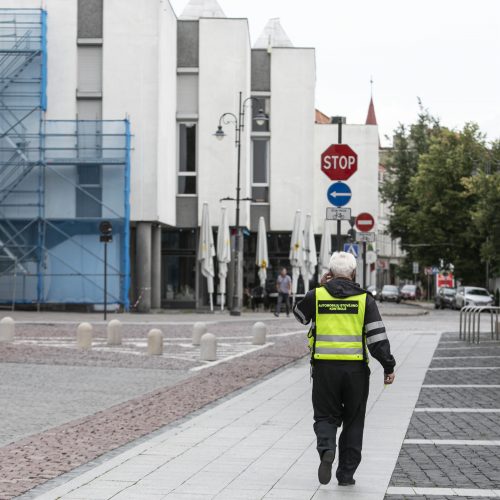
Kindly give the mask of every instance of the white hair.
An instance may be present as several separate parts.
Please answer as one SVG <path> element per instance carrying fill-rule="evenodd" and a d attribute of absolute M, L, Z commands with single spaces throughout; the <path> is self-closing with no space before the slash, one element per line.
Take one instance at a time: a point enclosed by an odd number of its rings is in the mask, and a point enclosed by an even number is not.
<path fill-rule="evenodd" d="M 350 278 L 356 269 L 357 265 L 355 257 L 351 254 L 346 252 L 334 252 L 331 257 L 329 262 L 329 266 L 332 274 L 335 276 L 347 277 Z"/>

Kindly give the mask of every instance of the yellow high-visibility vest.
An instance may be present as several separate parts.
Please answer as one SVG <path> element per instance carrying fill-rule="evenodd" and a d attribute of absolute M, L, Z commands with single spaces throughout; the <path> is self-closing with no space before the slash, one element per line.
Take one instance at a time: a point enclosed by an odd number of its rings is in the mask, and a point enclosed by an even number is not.
<path fill-rule="evenodd" d="M 366 304 L 366 293 L 343 298 L 332 297 L 324 286 L 316 289 L 316 320 L 315 324 L 316 334 L 310 337 L 309 343 L 314 359 L 323 360 L 349 360 L 358 361 L 364 359 L 363 350 L 363 333 Z"/>

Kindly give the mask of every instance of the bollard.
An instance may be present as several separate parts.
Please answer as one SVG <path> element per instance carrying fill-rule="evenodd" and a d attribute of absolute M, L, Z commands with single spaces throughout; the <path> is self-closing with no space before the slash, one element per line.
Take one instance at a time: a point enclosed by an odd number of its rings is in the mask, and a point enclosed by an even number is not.
<path fill-rule="evenodd" d="M 217 352 L 217 340 L 215 335 L 211 333 L 206 333 L 201 337 L 200 344 L 200 359 L 204 361 L 215 361 L 217 358 L 216 350 Z"/>
<path fill-rule="evenodd" d="M 82 322 L 84 323 L 79 324 L 77 328 L 77 346 L 82 349 L 86 350 L 91 349 L 92 345 L 92 329 L 93 331 L 92 325 L 86 322 Z"/>
<path fill-rule="evenodd" d="M 122 345 L 122 324 L 118 319 L 114 319 L 108 322 L 107 329 L 107 345 Z"/>
<path fill-rule="evenodd" d="M 261 322 L 256 322 L 252 327 L 252 335 L 253 337 L 252 344 L 257 345 L 264 345 L 266 342 L 267 328 L 265 324 Z"/>
<path fill-rule="evenodd" d="M 10 317 L 4 317 L 0 322 L 0 342 L 11 342 L 14 340 L 15 330 L 15 321 Z"/>
<path fill-rule="evenodd" d="M 193 327 L 192 341 L 192 345 L 200 345 L 201 338 L 207 331 L 207 327 L 205 323 L 203 322 L 196 322 Z"/>
<path fill-rule="evenodd" d="M 148 355 L 162 355 L 163 351 L 163 334 L 161 330 L 157 329 L 151 329 L 148 334 Z"/>

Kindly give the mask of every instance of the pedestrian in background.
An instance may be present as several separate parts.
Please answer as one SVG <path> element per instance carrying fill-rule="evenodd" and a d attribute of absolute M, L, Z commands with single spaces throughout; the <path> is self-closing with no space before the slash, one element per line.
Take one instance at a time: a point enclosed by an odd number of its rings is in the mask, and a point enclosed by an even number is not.
<path fill-rule="evenodd" d="M 283 267 L 277 279 L 276 284 L 276 289 L 278 293 L 277 303 L 275 312 L 275 316 L 278 317 L 280 313 L 281 309 L 281 305 L 283 301 L 285 302 L 286 312 L 287 317 L 289 317 L 290 310 L 289 297 L 290 295 L 292 282 L 290 277 L 287 273 L 287 269 Z"/>
<path fill-rule="evenodd" d="M 353 255 L 345 252 L 334 252 L 330 260 L 330 271 L 323 276 L 319 287 L 308 292 L 302 301 L 296 304 L 293 311 L 296 319 L 305 325 L 313 322 L 308 335 L 311 354 L 311 371 L 313 380 L 312 397 L 314 416 L 314 428 L 317 438 L 317 448 L 320 458 L 318 477 L 321 484 L 328 484 L 331 479 L 332 465 L 335 457 L 337 428 L 342 426 L 339 442 L 339 458 L 336 476 L 340 486 L 355 485 L 354 474 L 360 463 L 366 407 L 369 389 L 368 351 L 384 368 L 384 384 L 393 384 L 395 361 L 391 353 L 389 340 L 374 298 L 355 283 L 356 261 Z"/>

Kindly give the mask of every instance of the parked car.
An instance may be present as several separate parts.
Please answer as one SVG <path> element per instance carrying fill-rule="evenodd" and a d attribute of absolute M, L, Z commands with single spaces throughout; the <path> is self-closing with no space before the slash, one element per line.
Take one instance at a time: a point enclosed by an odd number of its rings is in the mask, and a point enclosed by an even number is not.
<path fill-rule="evenodd" d="M 456 289 L 447 287 L 441 287 L 436 294 L 434 304 L 436 309 L 444 309 L 447 307 L 452 309 L 455 307 L 455 303 Z"/>
<path fill-rule="evenodd" d="M 412 284 L 407 284 L 402 287 L 401 292 L 401 298 L 407 300 L 415 300 L 420 299 L 420 290 L 416 285 Z"/>
<path fill-rule="evenodd" d="M 395 302 L 400 303 L 401 299 L 400 291 L 399 290 L 397 286 L 393 285 L 384 285 L 380 294 L 380 302 L 387 301 L 391 301 Z"/>
<path fill-rule="evenodd" d="M 454 306 L 456 309 L 460 309 L 464 306 L 468 305 L 475 306 L 486 306 L 493 305 L 494 301 L 494 297 L 484 288 L 471 286 L 462 286 L 458 288 L 455 297 Z"/>
<path fill-rule="evenodd" d="M 367 287 L 367 291 L 371 293 L 371 294 L 376 300 L 379 298 L 380 292 L 376 287 L 375 285 L 371 285 Z"/>

